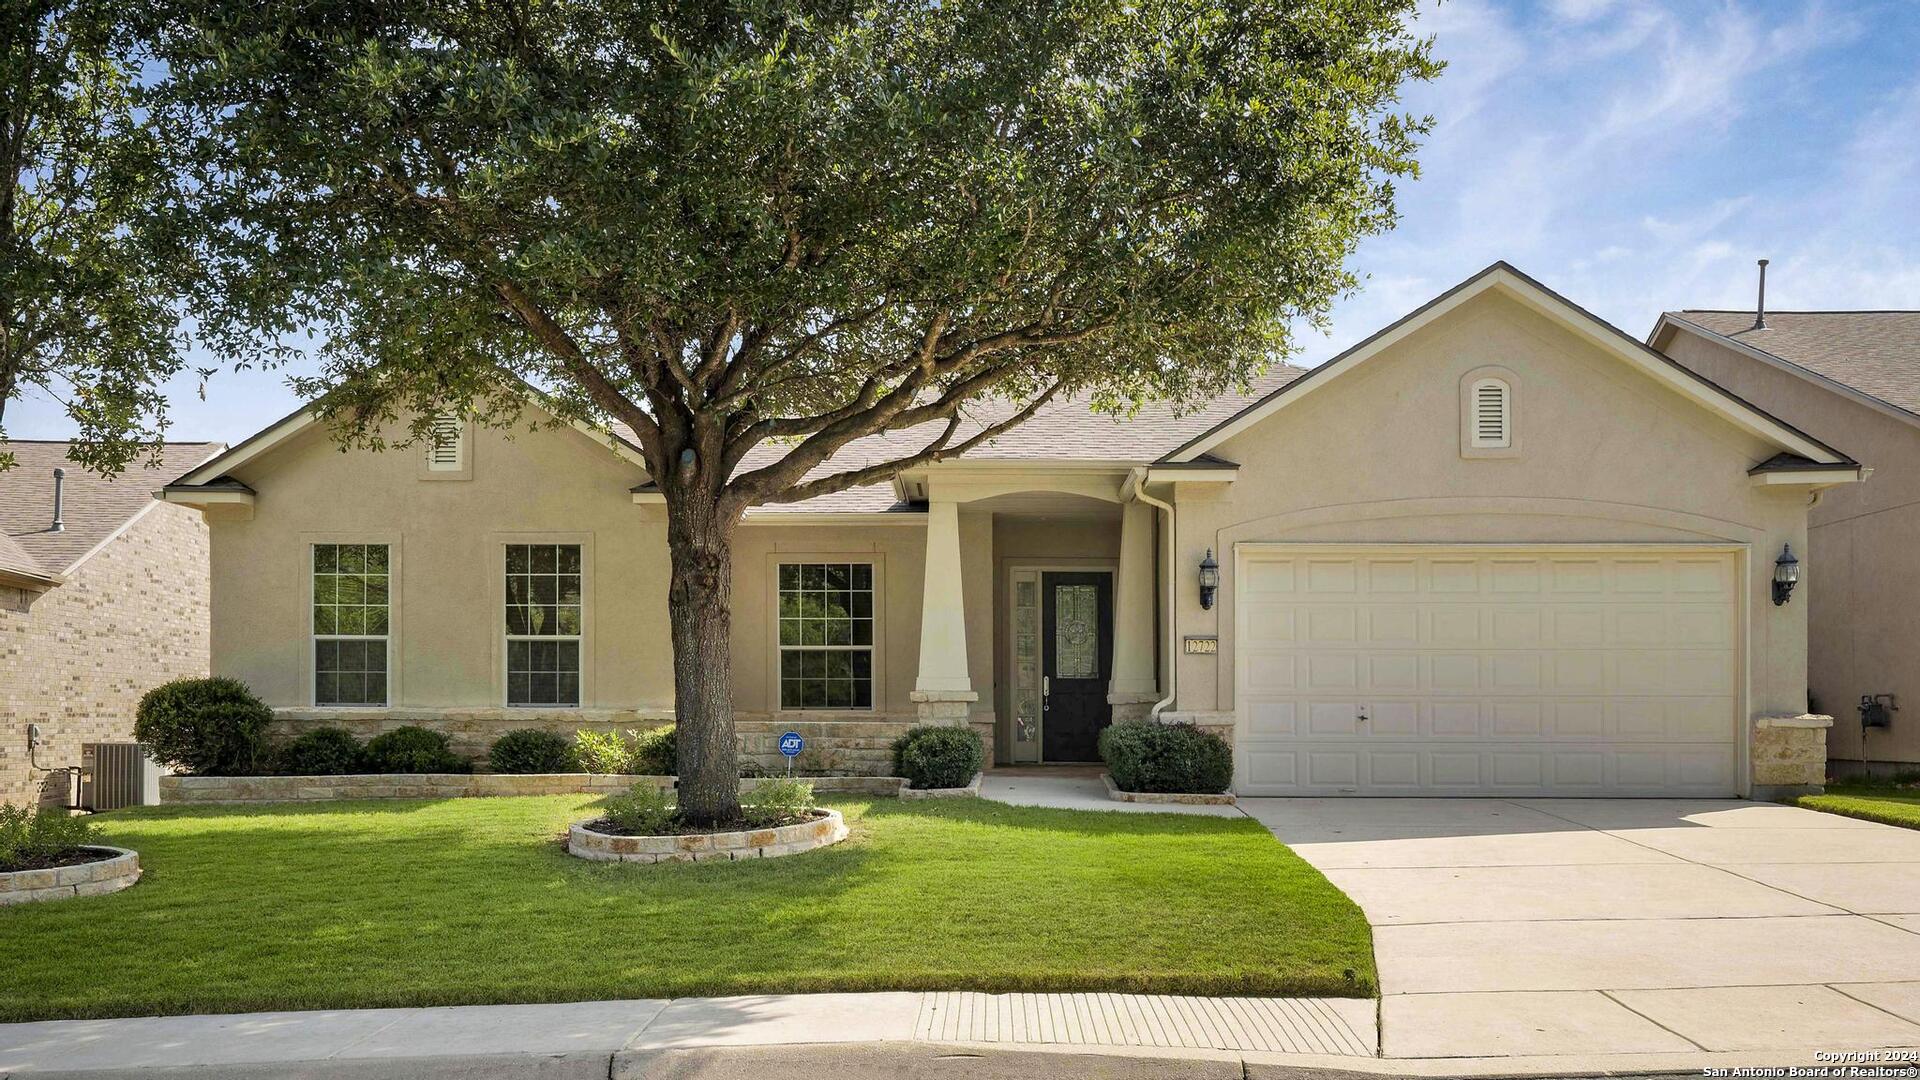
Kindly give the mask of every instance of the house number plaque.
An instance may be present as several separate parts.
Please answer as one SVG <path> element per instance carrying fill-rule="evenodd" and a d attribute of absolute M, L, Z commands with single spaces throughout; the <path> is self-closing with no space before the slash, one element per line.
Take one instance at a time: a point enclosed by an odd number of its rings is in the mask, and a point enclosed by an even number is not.
<path fill-rule="evenodd" d="M 1184 653 L 1191 655 L 1213 655 L 1218 653 L 1218 638 L 1211 636 L 1204 637 L 1194 636 L 1186 636 L 1184 640 Z"/>

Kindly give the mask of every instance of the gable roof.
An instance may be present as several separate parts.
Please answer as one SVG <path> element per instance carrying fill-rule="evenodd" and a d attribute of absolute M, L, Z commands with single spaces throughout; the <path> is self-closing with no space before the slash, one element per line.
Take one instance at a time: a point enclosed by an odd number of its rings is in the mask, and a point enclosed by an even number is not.
<path fill-rule="evenodd" d="M 1484 292 L 1499 290 L 1722 417 L 1784 450 L 1820 464 L 1855 464 L 1848 456 L 1702 377 L 1561 296 L 1502 260 L 1494 263 L 1356 345 L 1167 454 L 1162 461 L 1188 462 L 1336 379 Z"/>
<path fill-rule="evenodd" d="M 1663 313 L 1648 341 L 1658 347 L 1677 330 L 1684 330 L 1751 355 L 1836 390 L 1849 391 L 1871 403 L 1890 407 L 1913 420 L 1920 420 L 1920 311 L 1768 311 L 1764 328 L 1755 329 L 1755 312 L 1711 309 L 1687 309 Z"/>
<path fill-rule="evenodd" d="M 224 448 L 223 444 L 203 442 L 172 442 L 161 444 L 157 463 L 138 458 L 117 478 L 102 477 L 68 458 L 70 443 L 62 441 L 10 441 L 0 445 L 16 458 L 16 467 L 0 475 L 0 570 L 26 557 L 30 565 L 11 567 L 18 573 L 53 579 L 68 573 L 155 505 L 150 491 L 159 482 L 202 463 Z M 64 468 L 63 531 L 53 532 L 53 468 Z"/>

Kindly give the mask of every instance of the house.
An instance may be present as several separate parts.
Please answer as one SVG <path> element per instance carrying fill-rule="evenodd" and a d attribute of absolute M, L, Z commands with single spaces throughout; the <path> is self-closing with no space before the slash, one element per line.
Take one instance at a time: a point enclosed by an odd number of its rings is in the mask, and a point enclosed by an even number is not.
<path fill-rule="evenodd" d="M 18 463 L 0 476 L 0 722 L 0 802 L 19 804 L 68 799 L 68 769 L 80 766 L 82 743 L 130 740 L 135 707 L 146 690 L 172 678 L 206 674 L 209 660 L 208 529 L 197 513 L 150 498 L 151 487 L 213 457 L 224 446 L 211 443 L 165 443 L 155 462 L 139 459 L 117 478 L 99 477 L 68 460 L 68 442 L 13 441 L 0 444 Z"/>
<path fill-rule="evenodd" d="M 1874 469 L 1870 482 L 1825 491 L 1812 507 L 1804 573 L 1813 586 L 1809 600 L 1809 686 L 1813 710 L 1836 716 L 1830 747 L 1835 773 L 1912 771 L 1920 759 L 1920 638 L 1920 409 L 1920 311 L 1765 311 L 1685 310 L 1664 313 L 1649 338 L 1653 347 L 1777 416 L 1813 431 L 1837 433 Z M 1864 727 L 1861 702 L 1875 703 L 1886 726 Z"/>
<path fill-rule="evenodd" d="M 884 771 L 888 740 L 914 722 L 971 723 L 1001 763 L 1092 760 L 1101 727 L 1128 717 L 1194 722 L 1233 739 L 1239 792 L 1255 794 L 1733 795 L 1818 785 L 1826 721 L 1806 716 L 1807 593 L 1773 602 L 1777 558 L 1805 546 L 1810 495 L 1860 477 L 1853 458 L 1679 366 L 1505 264 L 1495 264 L 1312 372 L 1280 368 L 1250 390 L 1185 415 L 1160 407 L 1120 420 L 1068 401 L 975 451 L 868 488 L 748 512 L 734 559 L 733 673 L 743 750 L 771 763 L 779 732 L 800 731 L 820 767 Z M 473 755 L 511 726 L 631 726 L 672 717 L 664 512 L 636 451 L 619 433 L 578 426 L 478 431 L 450 415 L 434 452 L 343 453 L 304 409 L 165 487 L 165 500 L 205 510 L 212 531 L 213 671 L 245 680 L 278 711 L 280 733 L 336 722 L 365 734 L 403 722 L 436 724 Z M 850 447 L 833 468 L 885 454 L 884 438 Z"/>

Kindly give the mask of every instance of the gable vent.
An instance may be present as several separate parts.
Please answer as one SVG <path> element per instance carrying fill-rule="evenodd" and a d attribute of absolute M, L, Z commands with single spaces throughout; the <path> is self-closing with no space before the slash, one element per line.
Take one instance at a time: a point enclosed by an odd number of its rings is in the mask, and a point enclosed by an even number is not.
<path fill-rule="evenodd" d="M 1474 383 L 1471 393 L 1472 432 L 1471 445 L 1476 448 L 1505 448 L 1510 446 L 1512 438 L 1511 391 L 1508 383 L 1497 379 L 1485 379 Z"/>
<path fill-rule="evenodd" d="M 464 466 L 464 424 L 457 414 L 449 412 L 436 415 L 432 424 L 431 441 L 427 449 L 429 471 L 460 471 Z"/>

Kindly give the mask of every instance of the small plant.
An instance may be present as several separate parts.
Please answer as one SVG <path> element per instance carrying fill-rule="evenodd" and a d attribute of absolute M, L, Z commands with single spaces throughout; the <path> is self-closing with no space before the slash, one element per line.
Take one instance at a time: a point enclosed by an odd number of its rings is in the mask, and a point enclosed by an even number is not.
<path fill-rule="evenodd" d="M 801 780 L 784 778 L 763 780 L 742 798 L 742 815 L 751 826 L 762 827 L 791 823 L 811 816 L 815 806 L 813 784 Z"/>
<path fill-rule="evenodd" d="M 649 783 L 641 783 L 633 786 L 626 794 L 612 797 L 606 801 L 603 820 L 614 832 L 629 835 L 658 835 L 667 832 L 674 824 L 677 811 L 672 795 L 668 790 Z"/>
<path fill-rule="evenodd" d="M 910 781 L 910 786 L 916 789 L 964 787 L 983 766 L 984 755 L 980 740 L 968 726 L 919 726 L 909 730 L 892 743 L 896 774 Z"/>
<path fill-rule="evenodd" d="M 609 775 L 630 775 L 633 755 L 632 739 L 615 732 L 599 732 L 582 729 L 575 732 L 574 748 L 581 766 L 586 772 Z"/>
<path fill-rule="evenodd" d="M 463 773 L 472 771 L 470 764 L 452 752 L 446 735 L 422 727 L 409 725 L 386 732 L 372 739 L 366 746 L 364 755 L 367 770 L 378 773 Z"/>
<path fill-rule="evenodd" d="M 337 727 L 322 727 L 301 734 L 281 748 L 275 758 L 275 772 L 282 775 L 344 775 L 358 772 L 362 767 L 363 749 L 358 741 L 345 729 Z"/>
<path fill-rule="evenodd" d="M 176 679 L 146 692 L 137 707 L 134 731 L 136 740 L 147 745 L 155 759 L 180 771 L 198 775 L 251 775 L 261 766 L 264 733 L 273 712 L 242 683 L 229 677 Z"/>
<path fill-rule="evenodd" d="M 738 760 L 738 776 L 743 779 L 760 778 L 775 775 L 766 766 L 756 759 L 741 756 Z"/>
<path fill-rule="evenodd" d="M 1116 787 L 1128 792 L 1213 794 L 1225 792 L 1231 786 L 1233 770 L 1231 747 L 1222 739 L 1190 724 L 1165 724 L 1153 722 L 1131 722 L 1112 725 L 1100 733 L 1098 747 Z"/>
<path fill-rule="evenodd" d="M 0 872 L 42 868 L 60 863 L 95 842 L 97 831 L 91 817 L 69 815 L 63 808 L 43 807 L 31 809 L 0 803 Z"/>
<path fill-rule="evenodd" d="M 493 743 L 489 752 L 489 765 L 494 772 L 516 774 L 577 772 L 580 768 L 579 757 L 572 742 L 558 733 L 536 729 L 524 729 L 509 732 Z"/>

